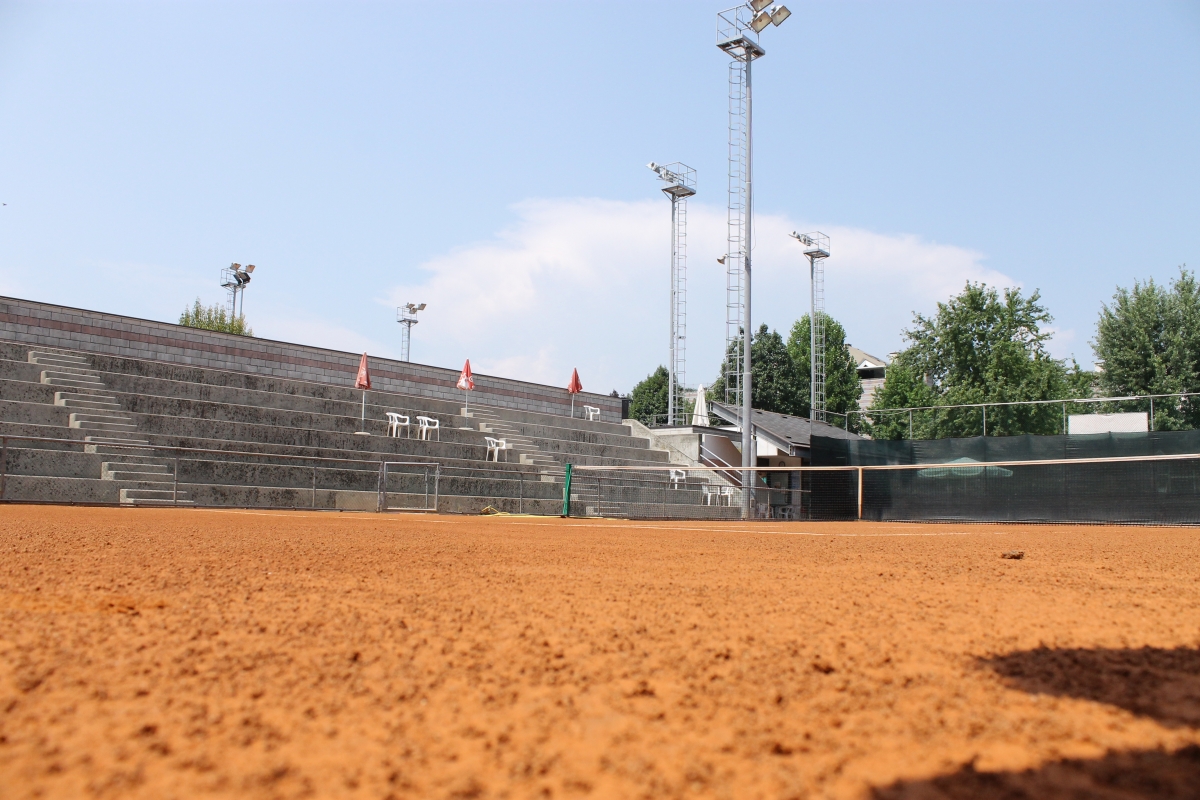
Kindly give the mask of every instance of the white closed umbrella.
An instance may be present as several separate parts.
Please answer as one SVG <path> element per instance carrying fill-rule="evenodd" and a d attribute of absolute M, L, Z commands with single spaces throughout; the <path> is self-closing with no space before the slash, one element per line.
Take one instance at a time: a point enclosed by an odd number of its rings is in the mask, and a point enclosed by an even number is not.
<path fill-rule="evenodd" d="M 696 400 L 692 417 L 691 424 L 697 426 L 710 426 L 710 422 L 706 398 L 705 388 L 701 384 L 697 390 Z"/>

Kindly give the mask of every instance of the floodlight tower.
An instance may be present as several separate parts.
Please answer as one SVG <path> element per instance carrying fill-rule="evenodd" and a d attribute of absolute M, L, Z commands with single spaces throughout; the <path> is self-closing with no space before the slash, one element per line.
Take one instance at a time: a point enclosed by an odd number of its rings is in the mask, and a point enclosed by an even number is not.
<path fill-rule="evenodd" d="M 221 286 L 229 292 L 231 305 L 231 316 L 236 319 L 239 315 L 238 301 L 240 296 L 242 302 L 241 313 L 244 317 L 244 289 L 251 279 L 251 274 L 255 269 L 255 265 L 251 264 L 244 267 L 237 263 L 232 263 L 229 268 L 221 269 Z"/>
<path fill-rule="evenodd" d="M 410 362 L 411 334 L 412 326 L 418 323 L 416 314 L 426 308 L 426 303 L 415 304 L 409 303 L 404 306 L 397 308 L 397 322 L 404 326 L 402 333 L 402 361 Z"/>
<path fill-rule="evenodd" d="M 752 61 L 765 55 L 765 51 L 758 43 L 758 35 L 770 24 L 778 26 L 792 14 L 785 6 L 778 5 L 766 10 L 771 0 L 750 0 L 745 4 L 720 12 L 717 21 L 717 46 L 731 57 L 728 79 L 728 130 L 729 134 L 727 191 L 728 199 L 726 270 L 727 274 L 727 344 L 725 364 L 726 402 L 741 407 L 743 516 L 750 518 L 753 505 L 753 484 L 751 470 L 754 464 L 751 412 L 752 389 L 750 348 L 751 338 L 751 272 L 753 151 L 752 146 Z"/>
<path fill-rule="evenodd" d="M 661 188 L 671 201 L 672 217 L 672 241 L 670 282 L 670 329 L 668 419 L 668 425 L 684 424 L 684 411 L 683 394 L 686 384 L 686 230 L 687 198 L 695 194 L 695 170 L 678 161 L 665 166 L 651 162 L 648 166 L 666 184 Z"/>
<path fill-rule="evenodd" d="M 810 420 L 827 422 L 825 388 L 825 326 L 823 272 L 824 260 L 829 257 L 829 237 L 821 232 L 801 234 L 794 232 L 790 236 L 797 239 L 804 248 L 804 255 L 810 260 L 810 358 L 811 370 L 810 393 Z"/>

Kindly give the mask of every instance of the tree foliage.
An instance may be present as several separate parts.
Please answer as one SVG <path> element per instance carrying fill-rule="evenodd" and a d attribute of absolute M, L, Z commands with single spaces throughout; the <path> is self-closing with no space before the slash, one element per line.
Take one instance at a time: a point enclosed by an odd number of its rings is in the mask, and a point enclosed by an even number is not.
<path fill-rule="evenodd" d="M 826 410 L 845 416 L 852 410 L 858 410 L 863 388 L 857 372 L 857 367 L 846 346 L 846 336 L 844 327 L 826 313 L 823 317 L 825 334 L 825 388 Z M 798 382 L 803 398 L 801 414 L 807 417 L 811 403 L 811 321 L 809 315 L 805 315 L 793 324 L 787 346 L 798 375 Z M 848 419 L 851 430 L 855 430 L 862 424 L 859 415 L 850 415 Z M 828 421 L 841 427 L 845 424 L 846 417 L 831 416 Z"/>
<path fill-rule="evenodd" d="M 809 358 L 809 316 L 805 316 L 793 324 L 787 341 L 777 332 L 762 324 L 751 338 L 752 404 L 755 409 L 805 417 L 810 413 L 811 364 Z M 862 390 L 853 362 L 845 348 L 845 331 L 839 323 L 826 316 L 826 384 L 827 409 L 843 413 L 856 407 Z M 719 402 L 725 402 L 725 370 L 709 389 L 709 397 Z M 731 343 L 726 350 L 726 366 L 732 364 L 741 343 Z M 841 419 L 834 417 L 835 424 L 841 424 Z"/>
<path fill-rule="evenodd" d="M 1111 303 L 1102 307 L 1093 348 L 1105 367 L 1096 379 L 1103 395 L 1112 396 L 1200 392 L 1200 289 L 1192 273 L 1181 267 L 1179 276 L 1166 288 L 1151 280 L 1143 284 L 1136 281 L 1132 289 L 1118 288 Z M 1200 400 L 1164 398 L 1155 402 L 1155 429 L 1187 429 L 1200 427 Z M 1147 410 L 1148 400 L 1116 404 L 1122 410 Z"/>
<path fill-rule="evenodd" d="M 1049 355 L 1046 344 L 1051 334 L 1043 329 L 1053 320 L 1036 292 L 1025 298 L 1019 289 L 1004 289 L 1003 296 L 993 287 L 968 282 L 962 293 L 939 305 L 935 317 L 914 316 L 914 326 L 903 334 L 910 344 L 889 366 L 885 382 L 875 396 L 871 409 L 902 408 L 1061 399 L 1074 396 L 1086 383 L 1076 364 L 1073 371 Z M 1055 405 L 993 406 L 987 409 L 987 435 L 1046 434 L 1062 433 L 1062 407 Z M 919 411 L 912 415 L 912 435 L 918 439 L 980 435 L 984 413 L 978 408 Z M 906 438 L 909 434 L 909 414 L 875 414 L 869 432 L 876 438 Z"/>
<path fill-rule="evenodd" d="M 203 306 L 198 297 L 193 306 L 184 310 L 180 317 L 178 325 L 247 336 L 254 336 L 252 330 L 246 326 L 244 316 L 235 317 L 228 313 L 223 305 Z"/>
<path fill-rule="evenodd" d="M 665 366 L 660 366 L 635 386 L 631 394 L 630 411 L 632 418 L 647 423 L 664 422 L 668 411 L 669 385 L 669 372 Z"/>

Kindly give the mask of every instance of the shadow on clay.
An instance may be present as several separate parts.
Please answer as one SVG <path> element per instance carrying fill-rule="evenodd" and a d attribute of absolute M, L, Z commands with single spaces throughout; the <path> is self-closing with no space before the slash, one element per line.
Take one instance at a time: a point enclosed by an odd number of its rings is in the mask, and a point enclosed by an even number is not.
<path fill-rule="evenodd" d="M 1185 647 L 1170 649 L 1146 647 L 1134 649 L 1054 649 L 1043 647 L 979 660 L 980 666 L 989 667 L 1002 676 L 1011 687 L 1032 693 L 1082 699 L 1113 705 L 1140 716 L 1151 718 L 1168 727 L 1200 727 L 1200 649 Z"/>
<path fill-rule="evenodd" d="M 1013 688 L 1036 694 L 1083 699 L 1116 706 L 1169 727 L 1200 727 L 1200 649 L 1184 647 L 1169 649 L 1146 647 L 1134 649 L 1054 649 L 1042 647 L 979 660 L 979 665 L 996 671 Z M 1023 771 L 979 772 L 969 763 L 956 772 L 925 780 L 897 782 L 873 791 L 875 800 L 1022 800 L 1099 798 L 1117 800 L 1197 798 L 1200 785 L 1200 746 L 1190 745 L 1176 751 L 1155 750 L 1111 752 L 1099 759 L 1066 759 Z"/>
<path fill-rule="evenodd" d="M 873 791 L 871 797 L 878 800 L 1195 800 L 1200 782 L 1200 746 L 1190 745 L 1174 752 L 1159 750 L 1112 752 L 1100 759 L 1070 759 L 1047 763 L 1037 768 L 1016 772 L 978 772 L 970 763 L 954 773 L 926 780 L 902 781 Z"/>

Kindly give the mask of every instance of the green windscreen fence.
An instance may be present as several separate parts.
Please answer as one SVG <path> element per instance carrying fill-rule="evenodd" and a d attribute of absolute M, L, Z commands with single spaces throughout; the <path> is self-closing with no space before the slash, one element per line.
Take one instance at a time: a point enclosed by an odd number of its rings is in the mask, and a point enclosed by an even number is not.
<path fill-rule="evenodd" d="M 884 441 L 812 438 L 812 466 L 865 467 L 860 471 L 812 471 L 811 518 L 836 519 L 861 518 L 885 520 L 1037 521 L 1190 524 L 1200 523 L 1200 457 L 1200 431 L 1055 436 L 976 437 L 959 439 Z"/>

